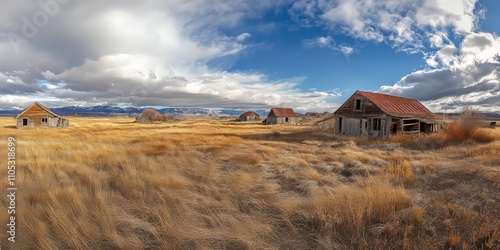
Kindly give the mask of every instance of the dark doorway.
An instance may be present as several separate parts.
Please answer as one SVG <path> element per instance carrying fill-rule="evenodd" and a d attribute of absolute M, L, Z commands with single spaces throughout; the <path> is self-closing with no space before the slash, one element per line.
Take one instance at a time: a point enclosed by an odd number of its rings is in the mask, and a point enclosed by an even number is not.
<path fill-rule="evenodd" d="M 393 134 L 397 133 L 398 129 L 398 124 L 393 124 L 392 134 L 393 132 Z"/>
<path fill-rule="evenodd" d="M 342 117 L 340 117 L 339 120 L 339 133 L 342 133 Z"/>

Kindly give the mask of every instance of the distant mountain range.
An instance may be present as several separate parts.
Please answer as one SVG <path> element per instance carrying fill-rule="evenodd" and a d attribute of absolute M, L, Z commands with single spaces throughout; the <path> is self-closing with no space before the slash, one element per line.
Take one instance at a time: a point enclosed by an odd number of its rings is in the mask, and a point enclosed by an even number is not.
<path fill-rule="evenodd" d="M 101 106 L 84 107 L 78 106 L 67 106 L 69 107 L 51 108 L 49 109 L 60 116 L 72 116 L 76 115 L 81 116 L 136 116 L 142 112 L 143 108 L 131 107 Z M 248 110 L 230 109 L 218 109 L 196 108 L 163 108 L 161 109 L 155 109 L 164 114 L 168 113 L 177 116 L 211 117 L 237 116 Z M 0 110 L 0 116 L 14 116 L 20 113 L 22 110 Z M 267 116 L 269 110 L 256 110 L 255 112 L 262 116 Z"/>
<path fill-rule="evenodd" d="M 72 116 L 76 115 L 81 116 L 134 116 L 138 115 L 142 112 L 143 108 L 133 107 L 121 107 L 100 105 L 98 106 L 85 107 L 77 106 L 72 106 L 55 108 L 51 108 L 51 111 L 63 116 Z M 155 109 L 164 114 L 170 114 L 176 116 L 205 117 L 234 117 L 239 115 L 248 110 L 236 109 L 218 109 L 196 108 L 186 108 L 181 107 L 177 108 L 169 108 Z M 485 112 L 483 114 L 487 120 L 500 120 L 500 112 Z M 0 110 L 0 116 L 14 116 L 20 113 L 22 110 Z M 253 110 L 258 114 L 266 117 L 270 110 Z M 446 116 L 450 118 L 457 117 L 459 113 L 447 113 Z M 321 113 L 306 113 L 305 116 L 313 116 Z M 435 113 L 439 115 L 445 115 L 442 113 Z"/>
<path fill-rule="evenodd" d="M 483 112 L 482 114 L 486 120 L 500 120 L 500 112 Z M 445 116 L 448 118 L 457 118 L 461 115 L 458 113 L 435 113 L 435 114 L 443 116 Z"/>

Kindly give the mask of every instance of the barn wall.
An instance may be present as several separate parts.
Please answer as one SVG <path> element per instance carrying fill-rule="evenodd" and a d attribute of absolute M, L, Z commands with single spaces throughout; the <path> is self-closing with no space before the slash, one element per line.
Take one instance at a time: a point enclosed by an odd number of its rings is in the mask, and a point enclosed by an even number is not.
<path fill-rule="evenodd" d="M 356 117 L 342 116 L 336 115 L 335 120 L 335 134 L 342 134 L 352 136 L 358 136 L 383 137 L 388 137 L 389 133 L 389 126 L 387 120 L 388 119 L 386 115 L 373 115 L 362 117 Z M 374 119 L 377 118 L 381 120 L 380 125 L 380 130 L 374 130 Z"/>
<path fill-rule="evenodd" d="M 297 124 L 297 117 L 282 117 L 268 116 L 267 120 L 267 124 Z M 288 122 L 286 122 L 286 118 L 288 118 Z"/>
<path fill-rule="evenodd" d="M 24 116 L 18 118 L 17 121 L 17 127 L 24 128 L 30 128 L 39 126 L 41 127 L 45 126 L 50 127 L 62 127 L 69 126 L 69 122 L 68 119 L 64 118 L 55 117 L 41 116 L 26 116 L 22 115 Z M 28 126 L 23 126 L 23 121 L 24 117 L 28 119 Z M 42 118 L 47 118 L 47 123 L 43 123 L 41 122 Z"/>
<path fill-rule="evenodd" d="M 239 119 L 239 121 L 256 121 L 260 119 L 260 117 L 256 116 L 240 116 Z"/>

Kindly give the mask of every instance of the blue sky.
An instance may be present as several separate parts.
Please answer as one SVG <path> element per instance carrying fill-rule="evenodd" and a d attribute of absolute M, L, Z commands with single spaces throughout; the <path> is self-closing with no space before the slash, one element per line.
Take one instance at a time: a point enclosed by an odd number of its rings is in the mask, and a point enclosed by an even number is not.
<path fill-rule="evenodd" d="M 48 106 L 84 105 L 157 106 L 257 109 L 276 107 L 291 107 L 299 111 L 333 111 L 357 89 L 417 98 L 433 111 L 455 111 L 467 104 L 485 111 L 500 111 L 500 105 L 500 51 L 499 2 L 492 0 L 422 0 L 393 1 L 359 0 L 289 0 L 252 2 L 243 0 L 141 1 L 96 1 L 45 0 L 38 2 L 8 3 L 0 12 L 0 53 L 9 59 L 0 61 L 0 109 L 25 106 L 34 101 L 42 101 Z"/>

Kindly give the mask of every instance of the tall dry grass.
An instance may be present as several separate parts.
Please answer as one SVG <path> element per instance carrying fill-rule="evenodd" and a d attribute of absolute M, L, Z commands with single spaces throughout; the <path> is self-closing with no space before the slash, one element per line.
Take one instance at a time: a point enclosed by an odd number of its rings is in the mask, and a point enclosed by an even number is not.
<path fill-rule="evenodd" d="M 499 184 L 498 153 L 499 140 L 482 145 L 476 150 L 464 145 L 427 152 L 395 147 L 384 140 L 356 143 L 345 137 L 338 137 L 307 126 L 272 126 L 252 125 L 206 119 L 190 119 L 175 123 L 153 124 L 135 124 L 132 118 L 71 118 L 71 127 L 59 129 L 38 128 L 29 130 L 11 128 L 15 121 L 11 118 L 0 118 L 0 141 L 13 134 L 17 138 L 18 232 L 15 244 L 7 242 L 5 233 L 0 235 L 2 249 L 362 249 L 441 248 L 448 245 L 487 246 L 498 242 L 499 210 L 498 192 Z M 0 159 L 6 155 L 5 146 L 0 144 Z M 0 224 L 7 224 L 6 213 L 0 215 Z M 0 199 L 0 207 L 7 207 L 6 199 Z"/>

